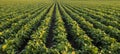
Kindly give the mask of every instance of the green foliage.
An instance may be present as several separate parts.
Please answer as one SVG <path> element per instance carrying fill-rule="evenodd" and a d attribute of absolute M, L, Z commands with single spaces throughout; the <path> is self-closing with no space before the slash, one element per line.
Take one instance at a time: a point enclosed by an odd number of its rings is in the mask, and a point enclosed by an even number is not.
<path fill-rule="evenodd" d="M 112 0 L 1 0 L 0 3 L 0 54 L 119 54 L 120 52 L 120 6 L 119 1 L 115 0 L 114 1 Z"/>

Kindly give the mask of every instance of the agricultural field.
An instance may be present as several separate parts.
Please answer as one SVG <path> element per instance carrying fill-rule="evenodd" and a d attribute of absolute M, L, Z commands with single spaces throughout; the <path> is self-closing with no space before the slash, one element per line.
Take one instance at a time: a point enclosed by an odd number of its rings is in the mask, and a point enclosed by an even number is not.
<path fill-rule="evenodd" d="M 118 0 L 0 0 L 0 54 L 120 54 L 120 1 Z"/>

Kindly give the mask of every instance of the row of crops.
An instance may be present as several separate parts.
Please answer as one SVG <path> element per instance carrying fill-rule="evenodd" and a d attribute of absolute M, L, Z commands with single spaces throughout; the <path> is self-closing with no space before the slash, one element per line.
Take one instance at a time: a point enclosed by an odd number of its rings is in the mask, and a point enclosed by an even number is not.
<path fill-rule="evenodd" d="M 1 2 L 0 7 L 0 54 L 119 54 L 120 52 L 120 11 L 119 7 L 115 6 L 111 6 L 111 7 L 104 4 L 104 6 L 92 6 L 94 7 L 86 6 L 80 6 L 84 4 L 82 3 L 81 5 L 76 2 L 76 4 L 71 2 L 66 2 L 59 0 L 51 0 L 50 2 L 47 0 L 41 0 L 37 1 L 31 0 L 32 1 L 24 0 L 19 1 L 12 0 L 14 1 L 8 0 L 10 2 L 4 1 Z M 4 2 L 6 3 L 2 3 L 2 2 Z"/>

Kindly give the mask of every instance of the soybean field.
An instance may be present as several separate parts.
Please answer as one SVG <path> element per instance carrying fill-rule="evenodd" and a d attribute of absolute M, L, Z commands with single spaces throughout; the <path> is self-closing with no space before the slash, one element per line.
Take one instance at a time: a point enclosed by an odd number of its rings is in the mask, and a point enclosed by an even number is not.
<path fill-rule="evenodd" d="M 120 54 L 120 1 L 118 0 L 0 0 L 0 54 Z"/>

